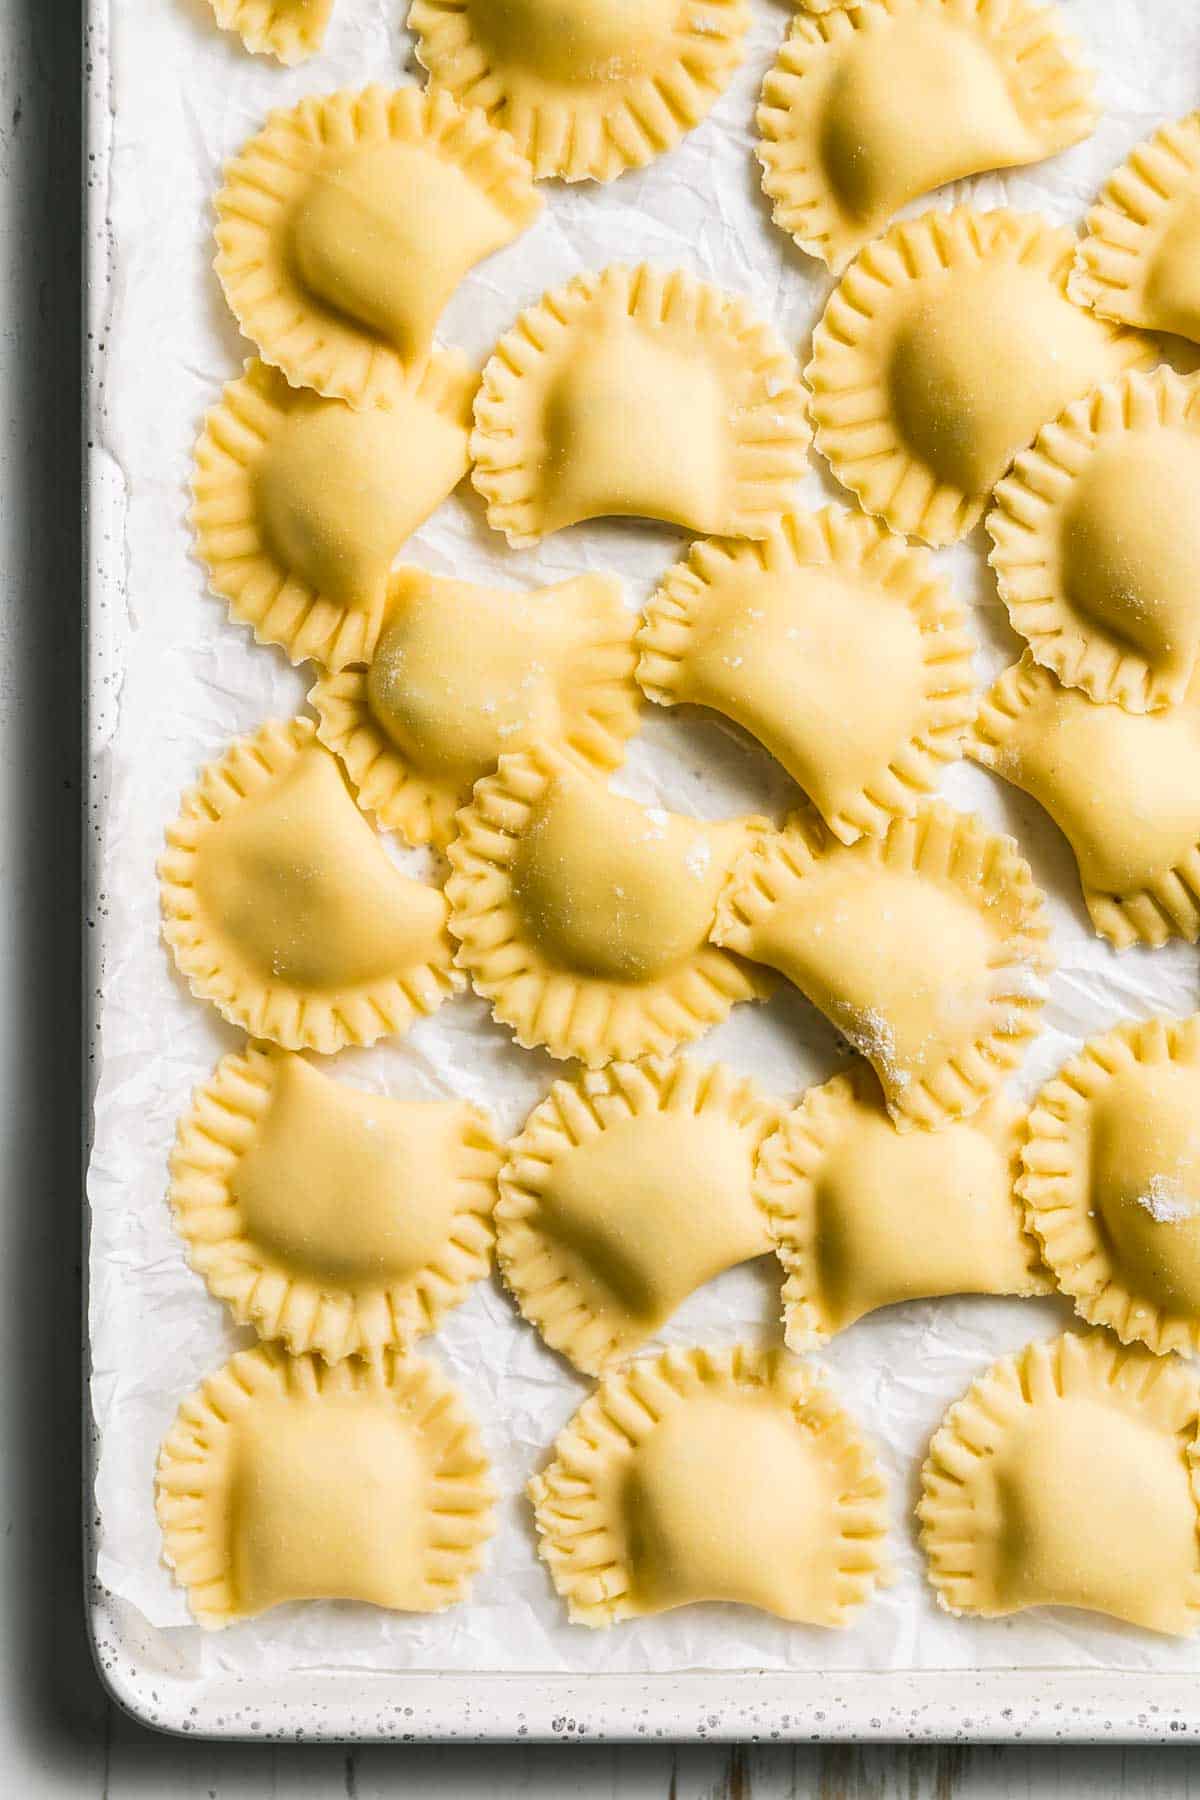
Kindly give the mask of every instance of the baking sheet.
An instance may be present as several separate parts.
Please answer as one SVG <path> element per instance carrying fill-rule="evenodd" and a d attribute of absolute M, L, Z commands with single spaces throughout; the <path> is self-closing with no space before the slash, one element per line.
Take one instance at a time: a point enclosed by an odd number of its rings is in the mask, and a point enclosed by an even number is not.
<path fill-rule="evenodd" d="M 898 1581 L 841 1634 L 790 1626 L 738 1608 L 699 1607 L 598 1635 L 568 1626 L 534 1550 L 522 1485 L 588 1388 L 522 1324 L 496 1284 L 483 1284 L 427 1347 L 461 1385 L 479 1416 L 505 1499 L 489 1563 L 469 1605 L 431 1619 L 334 1604 L 289 1607 L 215 1636 L 198 1631 L 161 1561 L 152 1504 L 153 1458 L 180 1398 L 250 1336 L 235 1332 L 186 1265 L 165 1206 L 166 1154 L 189 1091 L 240 1037 L 182 988 L 158 943 L 154 861 L 180 792 L 233 735 L 301 708 L 309 678 L 227 621 L 191 557 L 184 519 L 189 454 L 202 414 L 248 353 L 210 272 L 210 202 L 223 163 L 275 105 L 343 85 L 414 78 L 397 0 L 339 0 L 323 56 L 285 72 L 214 30 L 207 0 L 98 0 L 93 26 L 93 232 L 98 308 L 93 375 L 92 735 L 95 749 L 97 1086 L 91 1172 L 90 1326 L 97 1439 L 95 1565 L 109 1631 L 117 1619 L 126 1660 L 204 1695 L 245 1679 L 266 1699 L 297 1671 L 534 1672 L 547 1677 L 705 1671 L 1137 1670 L 1181 1674 L 1200 1669 L 1200 1645 L 1162 1642 L 1101 1619 L 1049 1611 L 991 1623 L 947 1619 L 931 1601 L 909 1524 L 920 1457 L 942 1410 L 993 1357 L 1067 1321 L 1063 1303 L 979 1299 L 918 1304 L 863 1320 L 817 1359 L 876 1445 L 891 1479 Z M 444 316 L 441 335 L 481 360 L 521 307 L 581 269 L 642 257 L 680 265 L 748 296 L 803 356 L 830 281 L 771 226 L 750 147 L 755 94 L 793 10 L 781 0 L 755 0 L 750 57 L 712 116 L 670 156 L 606 189 L 553 187 L 537 228 L 470 276 Z M 1159 122 L 1200 102 L 1200 14 L 1191 0 L 1062 0 L 1100 73 L 1105 117 L 1092 141 L 1039 168 L 961 184 L 944 198 L 1035 208 L 1075 222 L 1110 167 Z M 1019 1083 L 1027 1094 L 1084 1039 L 1126 1016 L 1196 1008 L 1198 953 L 1187 946 L 1117 956 L 1090 936 L 1069 851 L 1034 803 L 965 766 L 949 772 L 943 792 L 1018 836 L 1052 902 L 1058 963 L 1045 1025 Z M 461 998 L 400 1041 L 335 1059 L 344 1078 L 404 1097 L 466 1096 L 488 1106 L 505 1133 L 515 1129 L 561 1068 L 515 1047 L 475 998 Z M 687 538 L 657 525 L 609 523 L 578 527 L 516 554 L 488 529 L 469 484 L 443 506 L 406 550 L 406 558 L 470 580 L 545 584 L 594 567 L 622 574 L 631 604 L 642 604 Z M 729 729 L 651 708 L 617 786 L 641 799 L 709 818 L 750 807 L 782 818 L 794 791 L 768 760 Z M 765 1007 L 742 1006 L 692 1054 L 726 1059 L 787 1098 L 839 1067 L 844 1052 L 813 1010 L 787 989 Z M 767 1260 L 721 1277 L 677 1314 L 663 1342 L 778 1340 L 778 1275 Z M 1017 654 L 975 542 L 941 558 L 955 589 L 971 603 L 982 682 Z M 814 470 L 798 497 L 817 504 L 838 492 Z"/>

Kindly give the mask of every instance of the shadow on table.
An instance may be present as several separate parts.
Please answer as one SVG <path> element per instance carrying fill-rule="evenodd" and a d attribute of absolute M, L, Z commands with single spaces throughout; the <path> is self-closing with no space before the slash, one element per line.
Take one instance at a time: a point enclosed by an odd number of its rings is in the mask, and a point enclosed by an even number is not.
<path fill-rule="evenodd" d="M 0 240 L 5 330 L 0 346 L 5 404 L 0 429 L 4 508 L 0 521 L 0 705 L 6 857 L 3 887 L 4 962 L 10 998 L 6 1009 L 4 1123 L 6 1183 L 0 1232 L 0 1371 L 7 1428 L 0 1471 L 5 1504 L 6 1724 L 19 1763 L 60 1784 L 102 1753 L 106 1706 L 90 1662 L 83 1624 L 80 1534 L 80 1208 L 82 1191 L 79 907 L 81 818 L 80 403 L 81 188 L 80 26 L 77 4 L 21 0 L 8 12 L 0 77 L 0 169 L 8 217 Z"/>

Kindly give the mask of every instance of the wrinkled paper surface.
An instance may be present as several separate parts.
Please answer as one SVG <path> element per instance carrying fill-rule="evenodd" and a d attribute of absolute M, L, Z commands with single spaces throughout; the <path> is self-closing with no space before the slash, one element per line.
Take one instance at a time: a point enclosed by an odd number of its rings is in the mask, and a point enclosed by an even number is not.
<path fill-rule="evenodd" d="M 1068 1322 L 1065 1302 L 977 1299 L 910 1304 L 859 1322 L 818 1360 L 877 1448 L 891 1482 L 897 1580 L 842 1633 L 789 1626 L 741 1608 L 698 1607 L 598 1634 L 569 1626 L 535 1553 L 523 1484 L 588 1388 L 518 1317 L 495 1281 L 482 1284 L 426 1348 L 462 1386 L 481 1422 L 503 1496 L 498 1533 L 470 1604 L 428 1619 L 336 1604 L 293 1606 L 215 1636 L 198 1631 L 161 1560 L 151 1492 L 156 1449 L 182 1397 L 251 1335 L 237 1332 L 186 1265 L 164 1201 L 167 1151 L 190 1091 L 240 1036 L 184 990 L 159 943 L 155 860 L 181 791 L 234 735 L 301 708 L 309 679 L 227 620 L 190 555 L 185 517 L 190 450 L 202 416 L 248 353 L 211 273 L 211 200 L 222 164 L 276 106 L 315 91 L 414 78 L 400 0 L 338 0 L 324 54 L 288 72 L 215 30 L 207 0 L 111 0 L 111 298 L 99 400 L 101 457 L 124 497 L 92 603 L 102 665 L 97 687 L 99 827 L 99 1075 L 92 1168 L 91 1321 L 101 1583 L 139 1614 L 166 1667 L 261 1677 L 288 1668 L 593 1671 L 1059 1666 L 1200 1669 L 1200 1651 L 1081 1614 L 1047 1611 L 998 1622 L 956 1621 L 939 1612 L 925 1582 L 910 1520 L 925 1443 L 945 1408 L 993 1358 Z M 605 188 L 546 186 L 547 208 L 536 228 L 470 276 L 445 313 L 441 336 L 481 361 L 520 309 L 582 269 L 649 257 L 743 292 L 803 356 L 830 281 L 770 223 L 750 145 L 757 89 L 793 12 L 783 0 L 756 0 L 749 59 L 709 120 L 664 159 Z M 1099 70 L 1104 116 L 1093 140 L 1041 167 L 961 184 L 951 197 L 1044 210 L 1054 220 L 1077 222 L 1107 172 L 1157 124 L 1200 104 L 1200 11 L 1191 0 L 1064 0 L 1063 8 Z M 965 765 L 947 775 L 945 794 L 1017 836 L 1052 902 L 1058 960 L 1044 1032 L 1027 1059 L 1019 1090 L 1028 1095 L 1085 1038 L 1126 1017 L 1197 1007 L 1197 951 L 1184 945 L 1117 956 L 1090 933 L 1068 847 L 1032 801 Z M 547 1057 L 520 1051 L 472 996 L 419 1023 L 407 1039 L 338 1058 L 345 1079 L 406 1098 L 462 1095 L 489 1107 L 506 1135 L 516 1129 L 558 1071 Z M 408 546 L 405 557 L 471 581 L 548 584 L 592 568 L 619 571 L 639 607 L 687 541 L 657 524 L 608 522 L 566 530 L 532 551 L 509 553 L 466 483 Z M 645 801 L 710 818 L 749 808 L 782 818 L 795 792 L 769 760 L 728 728 L 651 708 L 617 785 Z M 741 1005 L 693 1054 L 724 1058 L 787 1098 L 834 1071 L 846 1054 L 815 1011 L 785 986 L 768 1006 Z M 769 1258 L 729 1273 L 692 1298 L 663 1336 L 671 1343 L 779 1340 L 777 1269 Z M 986 572 L 980 535 L 940 560 L 971 609 L 982 682 L 1019 653 Z M 799 495 L 817 505 L 838 489 L 815 471 Z"/>

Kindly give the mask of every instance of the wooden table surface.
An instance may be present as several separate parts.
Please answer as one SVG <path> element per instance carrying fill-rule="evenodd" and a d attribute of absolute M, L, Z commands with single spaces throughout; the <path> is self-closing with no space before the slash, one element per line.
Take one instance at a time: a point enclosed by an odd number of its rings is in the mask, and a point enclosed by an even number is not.
<path fill-rule="evenodd" d="M 79 16 L 73 0 L 0 0 L 0 740 L 3 1016 L 3 1165 L 7 1177 L 0 1209 L 0 1795 L 115 1800 L 137 1795 L 195 1800 L 426 1795 L 453 1800 L 752 1800 L 949 1800 L 958 1796 L 1128 1796 L 1135 1800 L 1200 1794 L 1200 1750 L 1163 1750 L 554 1748 L 412 1749 L 214 1745 L 158 1738 L 131 1723 L 108 1702 L 92 1671 L 83 1628 L 79 1539 L 80 1449 L 79 1067 L 80 963 L 78 954 L 80 641 L 79 636 L 80 167 Z M 145 0 L 146 4 L 202 4 L 204 0 Z"/>

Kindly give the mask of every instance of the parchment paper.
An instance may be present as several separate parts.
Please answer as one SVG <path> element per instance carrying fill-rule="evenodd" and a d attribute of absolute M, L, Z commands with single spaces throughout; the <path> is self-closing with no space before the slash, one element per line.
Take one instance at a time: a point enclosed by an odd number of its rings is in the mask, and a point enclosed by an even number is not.
<path fill-rule="evenodd" d="M 211 274 L 211 202 L 221 166 L 275 105 L 340 86 L 414 79 L 400 0 L 338 0 L 324 54 L 287 72 L 215 30 L 207 0 L 112 0 L 111 314 L 105 335 L 102 447 L 124 486 L 122 541 L 109 547 L 117 577 L 92 595 L 116 671 L 102 698 L 110 730 L 97 767 L 104 846 L 100 872 L 100 1072 L 90 1184 L 93 1401 L 101 1443 L 97 1491 L 100 1581 L 138 1614 L 163 1666 L 200 1675 L 218 1668 L 269 1676 L 285 1667 L 558 1671 L 1099 1665 L 1200 1670 L 1200 1645 L 1172 1644 L 1084 1614 L 1042 1612 L 984 1624 L 940 1615 L 926 1586 L 910 1523 L 920 1460 L 941 1412 L 995 1356 L 1067 1323 L 1066 1303 L 977 1299 L 913 1304 L 863 1320 L 819 1358 L 837 1392 L 875 1442 L 891 1480 L 898 1581 L 841 1634 L 787 1626 L 743 1608 L 699 1607 L 599 1634 L 569 1626 L 534 1551 L 522 1486 L 588 1388 L 523 1325 L 497 1284 L 483 1284 L 426 1348 L 461 1384 L 478 1414 L 505 1498 L 489 1564 L 469 1605 L 426 1619 L 331 1603 L 288 1607 L 218 1635 L 200 1632 L 162 1563 L 151 1498 L 155 1452 L 181 1398 L 250 1335 L 236 1333 L 186 1264 L 164 1200 L 168 1146 L 190 1091 L 240 1037 L 179 983 L 159 942 L 154 861 L 181 791 L 233 735 L 301 708 L 309 678 L 228 621 L 191 558 L 184 519 L 190 450 L 202 415 L 248 353 Z M 605 188 L 550 186 L 541 223 L 467 279 L 442 321 L 442 337 L 481 360 L 520 309 L 579 270 L 642 257 L 679 265 L 748 296 L 804 357 L 830 281 L 770 224 L 750 146 L 756 92 L 793 11 L 783 0 L 756 0 L 749 60 L 708 121 L 668 157 Z M 1041 209 L 1055 220 L 1078 221 L 1108 170 L 1161 121 L 1200 105 L 1200 10 L 1193 0 L 1064 0 L 1064 9 L 1099 70 L 1104 116 L 1093 140 L 1041 167 L 962 184 L 937 199 Z M 1128 1015 L 1192 1011 L 1198 1004 L 1197 951 L 1184 946 L 1116 956 L 1089 932 L 1070 851 L 1035 803 L 965 765 L 949 773 L 945 794 L 1016 834 L 1052 900 L 1059 962 L 1043 1034 L 1028 1057 L 1019 1088 L 1027 1095 L 1084 1039 Z M 472 996 L 451 1002 L 402 1041 L 337 1059 L 345 1078 L 403 1097 L 467 1096 L 490 1107 L 506 1134 L 515 1129 L 561 1067 L 515 1048 Z M 591 568 L 617 570 L 640 607 L 687 539 L 658 525 L 602 523 L 564 531 L 533 552 L 509 553 L 466 483 L 407 547 L 406 558 L 472 580 L 542 584 Z M 619 785 L 637 797 L 709 818 L 750 807 L 782 817 L 795 793 L 769 760 L 728 729 L 649 708 Z M 789 1098 L 835 1069 L 846 1054 L 816 1013 L 785 986 L 768 1006 L 741 1005 L 693 1054 L 726 1059 Z M 664 1336 L 673 1343 L 778 1339 L 778 1272 L 768 1258 L 722 1277 L 686 1304 Z M 979 538 L 942 558 L 954 586 L 972 605 L 981 682 L 1018 654 L 986 572 Z M 838 492 L 815 471 L 798 495 L 814 504 Z"/>

